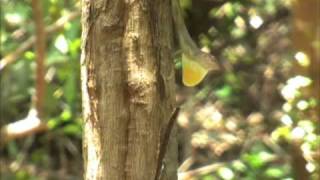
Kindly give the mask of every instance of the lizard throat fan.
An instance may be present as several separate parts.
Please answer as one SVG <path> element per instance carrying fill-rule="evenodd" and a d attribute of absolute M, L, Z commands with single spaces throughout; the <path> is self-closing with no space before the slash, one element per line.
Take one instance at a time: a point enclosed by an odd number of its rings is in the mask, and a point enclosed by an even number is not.
<path fill-rule="evenodd" d="M 208 69 L 204 67 L 199 63 L 189 58 L 184 54 L 182 54 L 182 80 L 184 85 L 190 87 L 195 86 L 201 82 L 209 71 L 211 69 Z"/>

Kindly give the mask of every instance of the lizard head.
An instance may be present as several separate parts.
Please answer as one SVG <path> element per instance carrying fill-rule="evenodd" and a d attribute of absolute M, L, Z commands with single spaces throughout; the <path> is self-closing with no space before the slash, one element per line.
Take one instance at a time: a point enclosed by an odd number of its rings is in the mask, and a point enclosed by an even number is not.
<path fill-rule="evenodd" d="M 198 56 L 197 59 L 201 65 L 205 68 L 210 71 L 216 71 L 221 70 L 221 68 L 220 66 L 217 62 L 216 58 L 210 54 L 209 53 L 201 52 L 196 56 Z"/>

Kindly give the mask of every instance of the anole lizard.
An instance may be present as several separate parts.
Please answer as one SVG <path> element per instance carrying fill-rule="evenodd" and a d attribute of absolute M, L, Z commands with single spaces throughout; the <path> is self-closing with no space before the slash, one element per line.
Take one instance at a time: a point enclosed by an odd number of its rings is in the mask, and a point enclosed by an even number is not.
<path fill-rule="evenodd" d="M 184 85 L 189 86 L 194 86 L 201 82 L 207 73 L 211 70 L 219 70 L 220 66 L 215 62 L 216 60 L 213 56 L 207 53 L 201 51 L 196 45 L 190 36 L 188 32 L 185 24 L 183 19 L 180 7 L 179 0 L 171 0 L 172 4 L 172 13 L 175 27 L 178 38 L 179 44 L 182 51 L 182 61 L 183 81 Z M 176 108 L 171 116 L 167 126 L 163 135 L 160 139 L 160 148 L 157 167 L 155 176 L 155 180 L 161 179 L 163 162 L 164 157 L 166 153 L 168 142 L 169 144 L 170 135 L 179 112 L 179 108 Z"/>
<path fill-rule="evenodd" d="M 215 71 L 220 69 L 219 65 L 216 63 L 216 59 L 208 53 L 202 52 L 197 46 L 190 36 L 186 27 L 182 14 L 179 2 L 179 0 L 172 0 L 172 12 L 174 24 L 180 47 L 182 51 L 182 71 L 183 75 L 182 76 L 183 84 L 187 86 L 194 86 L 201 82 L 207 73 L 211 70 Z"/>

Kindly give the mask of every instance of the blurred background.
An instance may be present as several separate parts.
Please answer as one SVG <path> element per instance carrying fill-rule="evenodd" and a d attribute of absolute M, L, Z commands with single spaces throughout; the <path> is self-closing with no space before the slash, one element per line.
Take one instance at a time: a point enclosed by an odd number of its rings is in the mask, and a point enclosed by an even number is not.
<path fill-rule="evenodd" d="M 176 58 L 177 103 L 182 109 L 178 118 L 179 144 L 179 180 L 269 180 L 320 180 L 320 104 L 320 0 L 180 0 L 186 24 L 191 35 L 201 48 L 214 54 L 224 68 L 222 72 L 215 74 L 209 74 L 201 84 L 194 88 L 184 87 L 181 82 L 181 67 L 180 60 Z M 41 0 L 1 0 L 0 73 L 0 179 L 8 180 L 51 179 L 82 179 L 81 130 L 81 100 L 79 62 L 81 41 L 80 4 L 79 0 Z"/>

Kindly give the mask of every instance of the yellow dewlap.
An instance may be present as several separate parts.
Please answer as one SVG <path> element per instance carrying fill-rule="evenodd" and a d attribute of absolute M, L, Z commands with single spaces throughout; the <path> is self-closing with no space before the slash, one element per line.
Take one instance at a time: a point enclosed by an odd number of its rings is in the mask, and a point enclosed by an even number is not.
<path fill-rule="evenodd" d="M 183 84 L 186 86 L 190 86 L 188 87 L 194 86 L 198 84 L 202 81 L 209 70 L 206 68 L 200 65 L 198 62 L 191 60 L 183 54 L 182 55 L 182 72 L 183 78 L 182 76 Z"/>

